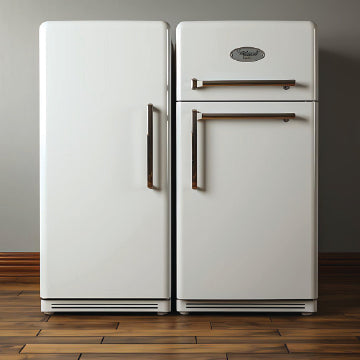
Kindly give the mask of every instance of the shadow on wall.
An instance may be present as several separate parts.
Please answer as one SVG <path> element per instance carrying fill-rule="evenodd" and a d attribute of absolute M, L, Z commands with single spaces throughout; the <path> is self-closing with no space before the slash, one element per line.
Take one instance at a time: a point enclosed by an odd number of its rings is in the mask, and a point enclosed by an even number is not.
<path fill-rule="evenodd" d="M 326 251 L 360 251 L 360 137 L 360 58 L 351 58 L 338 53 L 320 50 L 319 59 L 320 78 L 319 137 L 319 250 L 326 249 Z"/>

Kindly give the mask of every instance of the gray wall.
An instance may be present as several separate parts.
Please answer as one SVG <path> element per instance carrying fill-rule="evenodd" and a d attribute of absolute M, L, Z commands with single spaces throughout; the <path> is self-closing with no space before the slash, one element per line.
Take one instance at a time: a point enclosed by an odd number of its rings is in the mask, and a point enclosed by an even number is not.
<path fill-rule="evenodd" d="M 177 23 L 182 20 L 314 20 L 319 26 L 320 65 L 320 131 L 319 238 L 321 251 L 360 251 L 360 172 L 359 168 L 360 142 L 359 93 L 360 85 L 360 23 L 359 19 L 360 5 L 359 0 L 158 0 L 0 0 L 0 218 L 0 251 L 39 251 L 38 130 L 38 26 L 45 20 L 107 19 L 111 20 L 132 19 L 162 19 L 168 21 L 174 30 Z"/>

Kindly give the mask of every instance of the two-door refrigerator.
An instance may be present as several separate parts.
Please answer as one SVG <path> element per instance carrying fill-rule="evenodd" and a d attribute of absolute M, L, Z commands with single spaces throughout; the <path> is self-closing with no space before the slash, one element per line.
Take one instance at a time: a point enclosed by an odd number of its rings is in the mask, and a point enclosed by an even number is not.
<path fill-rule="evenodd" d="M 170 268 L 168 142 L 170 71 L 170 41 L 168 25 L 160 21 L 56 21 L 43 23 L 40 30 L 40 220 L 41 254 L 41 308 L 43 312 L 78 311 L 147 311 L 166 313 L 170 308 Z"/>
<path fill-rule="evenodd" d="M 177 28 L 176 38 L 177 52 L 177 310 L 183 313 L 195 311 L 278 311 L 310 313 L 316 311 L 317 287 L 317 109 L 318 105 L 317 78 L 317 51 L 316 28 L 311 21 L 209 21 L 205 22 L 183 22 Z"/>

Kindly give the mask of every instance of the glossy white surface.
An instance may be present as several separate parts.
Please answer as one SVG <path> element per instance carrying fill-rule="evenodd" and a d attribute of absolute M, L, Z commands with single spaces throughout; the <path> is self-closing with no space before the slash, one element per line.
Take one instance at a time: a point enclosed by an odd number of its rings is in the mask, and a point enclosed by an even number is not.
<path fill-rule="evenodd" d="M 232 100 L 275 100 L 279 101 L 308 100 L 317 100 L 317 55 L 316 28 L 312 22 L 306 21 L 192 21 L 180 23 L 177 28 L 176 36 L 177 50 L 177 101 Z M 196 90 L 191 89 L 191 78 L 202 80 L 296 80 L 296 86 L 286 90 L 278 86 L 251 86 L 209 87 Z M 241 62 L 233 60 L 230 56 L 231 50 L 241 47 L 254 47 L 259 48 L 265 52 L 265 58 L 255 62 Z"/>
<path fill-rule="evenodd" d="M 317 103 L 302 102 L 205 102 L 191 103 L 177 103 L 177 298 L 186 300 L 295 299 L 315 299 L 317 295 L 317 249 L 316 123 L 316 113 Z M 297 118 L 286 123 L 282 120 L 257 119 L 227 120 L 223 119 L 198 121 L 198 190 L 191 189 L 191 117 L 193 109 L 206 113 L 295 113 Z"/>
<path fill-rule="evenodd" d="M 47 22 L 40 27 L 40 166 L 41 298 L 91 298 L 162 299 L 170 297 L 168 213 L 167 142 L 169 71 L 169 36 L 167 24 L 159 21 L 150 22 L 118 21 L 81 21 L 77 22 Z M 147 124 L 147 103 L 154 104 L 154 184 L 157 189 L 147 189 L 146 167 L 147 151 L 146 146 Z"/>

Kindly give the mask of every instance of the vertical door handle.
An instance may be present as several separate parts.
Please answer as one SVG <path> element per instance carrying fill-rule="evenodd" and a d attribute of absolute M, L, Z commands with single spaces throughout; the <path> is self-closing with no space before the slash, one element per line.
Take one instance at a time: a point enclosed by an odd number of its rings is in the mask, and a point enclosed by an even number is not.
<path fill-rule="evenodd" d="M 201 113 L 193 108 L 192 113 L 192 177 L 192 189 L 197 189 L 197 124 L 198 120 L 208 120 L 225 119 L 223 120 L 236 119 L 240 120 L 243 119 L 269 119 L 282 120 L 287 123 L 291 119 L 296 119 L 296 113 Z"/>
<path fill-rule="evenodd" d="M 153 105 L 148 103 L 147 108 L 147 186 L 149 189 L 153 189 Z"/>
<path fill-rule="evenodd" d="M 197 189 L 197 120 L 198 122 L 197 115 L 198 114 L 197 110 L 192 110 L 192 189 Z"/>

